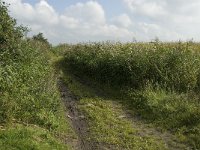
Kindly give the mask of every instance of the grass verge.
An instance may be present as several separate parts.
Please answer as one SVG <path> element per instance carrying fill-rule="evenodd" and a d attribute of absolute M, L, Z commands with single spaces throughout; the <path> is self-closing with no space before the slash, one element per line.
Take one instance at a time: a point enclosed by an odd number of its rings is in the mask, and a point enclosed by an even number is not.
<path fill-rule="evenodd" d="M 47 130 L 34 125 L 35 126 L 32 125 L 26 126 L 18 124 L 14 124 L 12 127 L 6 128 L 1 128 L 0 135 L 0 144 L 1 150 L 32 150 L 48 150 L 52 149 L 59 150 L 68 150 L 69 148 L 61 142 Z"/>
<path fill-rule="evenodd" d="M 117 103 L 115 104 L 112 99 L 108 99 L 98 96 L 93 88 L 91 88 L 78 81 L 73 75 L 68 72 L 65 66 L 61 66 L 64 67 L 62 74 L 63 79 L 68 87 L 80 100 L 78 103 L 78 109 L 83 112 L 85 118 L 88 123 L 89 127 L 89 136 L 87 140 L 91 140 L 91 141 L 99 143 L 99 149 L 105 148 L 112 149 L 143 149 L 148 150 L 163 149 L 168 149 L 163 140 L 155 135 L 145 135 L 141 136 L 136 128 L 133 127 L 132 122 L 122 115 L 123 114 L 122 107 Z"/>

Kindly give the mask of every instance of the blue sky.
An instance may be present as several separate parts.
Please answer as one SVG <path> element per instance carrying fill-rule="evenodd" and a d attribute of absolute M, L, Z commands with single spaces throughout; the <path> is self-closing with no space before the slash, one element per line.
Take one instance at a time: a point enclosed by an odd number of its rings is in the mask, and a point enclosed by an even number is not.
<path fill-rule="evenodd" d="M 56 44 L 66 42 L 74 43 L 92 41 L 104 41 L 108 40 L 115 41 L 131 41 L 136 39 L 138 41 L 150 41 L 157 37 L 163 41 L 167 41 L 188 40 L 193 39 L 200 42 L 200 32 L 199 28 L 200 24 L 200 1 L 198 0 L 143 0 L 58 0 L 60 1 L 52 0 L 5 0 L 12 5 L 9 8 L 11 16 L 17 19 L 19 24 L 25 25 L 31 28 L 30 36 L 39 32 L 42 32 L 48 38 L 51 43 Z"/>
<path fill-rule="evenodd" d="M 123 2 L 124 1 L 118 0 L 98 0 L 100 1 L 96 1 L 100 4 L 101 4 L 104 9 L 106 13 L 107 17 L 111 17 L 117 15 L 115 14 L 120 14 L 126 11 L 126 7 Z M 88 1 L 88 0 L 59 0 L 60 1 L 52 0 L 48 0 L 48 3 L 52 6 L 60 13 L 64 12 L 65 8 L 68 6 L 75 4 L 79 2 L 84 3 Z M 35 5 L 39 1 L 41 0 L 24 0 L 24 2 L 29 3 L 32 5 Z"/>
<path fill-rule="evenodd" d="M 74 4 L 78 3 L 80 0 L 58 0 L 59 1 L 55 0 L 48 0 L 48 3 L 52 6 L 59 12 L 63 12 L 66 7 Z M 41 0 L 24 0 L 24 2 L 31 3 L 29 4 L 34 5 L 40 1 Z M 82 0 L 81 1 L 82 2 L 86 2 L 88 0 Z"/>

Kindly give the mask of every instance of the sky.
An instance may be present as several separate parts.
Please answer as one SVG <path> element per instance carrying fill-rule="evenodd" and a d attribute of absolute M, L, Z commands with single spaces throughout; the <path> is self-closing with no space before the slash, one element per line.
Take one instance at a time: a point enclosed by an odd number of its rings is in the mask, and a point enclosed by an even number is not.
<path fill-rule="evenodd" d="M 42 32 L 47 39 L 53 44 L 66 43 L 71 43 L 101 41 L 120 41 L 124 42 L 139 41 L 151 41 L 156 38 L 158 38 L 162 41 L 176 41 L 180 40 L 185 41 L 189 40 L 200 41 L 200 0 L 122 0 L 3 0 L 7 3 L 11 4 L 9 7 L 9 11 L 11 16 L 17 19 L 18 23 L 27 26 L 31 29 L 29 36 Z"/>

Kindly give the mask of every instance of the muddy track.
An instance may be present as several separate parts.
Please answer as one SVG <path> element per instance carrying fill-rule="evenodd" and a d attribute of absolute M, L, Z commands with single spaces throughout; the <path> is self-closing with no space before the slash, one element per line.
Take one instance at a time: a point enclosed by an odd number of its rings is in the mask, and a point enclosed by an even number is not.
<path fill-rule="evenodd" d="M 145 136 L 152 136 L 152 135 L 156 137 L 164 142 L 168 149 L 173 150 L 190 150 L 191 148 L 190 146 L 181 142 L 176 139 L 175 135 L 174 135 L 168 131 L 163 132 L 159 131 L 159 129 L 155 127 L 151 127 L 146 124 L 141 118 L 136 115 L 133 115 L 127 112 L 124 107 L 123 112 L 123 113 L 121 116 L 132 122 L 133 128 L 137 129 L 138 133 L 138 135 L 142 137 Z M 81 79 L 80 77 L 76 76 L 75 75 L 76 80 L 77 80 L 84 85 L 93 89 L 95 94 L 100 97 L 107 97 L 107 93 L 102 90 L 98 88 L 90 82 L 87 80 Z M 121 103 L 118 101 L 113 101 L 113 106 L 117 106 Z"/>
<path fill-rule="evenodd" d="M 150 126 L 146 123 L 139 117 L 135 115 L 133 115 L 125 111 L 124 110 L 124 114 L 121 116 L 123 116 L 132 122 L 132 124 L 133 128 L 137 129 L 138 136 L 144 137 L 145 136 L 153 136 L 158 138 L 158 140 L 162 140 L 169 150 L 191 150 L 191 146 L 190 148 L 189 145 L 187 145 L 181 142 L 177 139 L 175 135 L 174 135 L 168 131 L 161 131 L 161 129 L 154 127 Z"/>
<path fill-rule="evenodd" d="M 63 101 L 67 110 L 67 112 L 66 116 L 71 122 L 73 129 L 78 137 L 78 140 L 72 145 L 73 149 L 78 150 L 93 150 L 98 148 L 97 144 L 87 140 L 89 132 L 88 130 L 88 126 L 85 119 L 84 115 L 78 110 L 78 105 L 79 99 L 71 93 L 67 87 L 61 79 L 58 80 L 58 85 L 61 95 Z"/>

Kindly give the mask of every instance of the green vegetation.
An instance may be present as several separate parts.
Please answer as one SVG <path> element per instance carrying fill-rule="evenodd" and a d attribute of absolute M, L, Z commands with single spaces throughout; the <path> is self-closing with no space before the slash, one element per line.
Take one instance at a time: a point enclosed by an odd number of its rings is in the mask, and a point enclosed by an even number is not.
<path fill-rule="evenodd" d="M 66 55 L 66 59 L 71 67 L 74 68 L 80 72 L 97 80 L 104 83 L 109 84 L 112 86 L 127 86 L 136 89 L 145 87 L 148 82 L 154 84 L 152 85 L 158 84 L 162 87 L 172 89 L 178 91 L 183 92 L 191 90 L 199 89 L 199 73 L 200 59 L 199 45 L 194 43 L 162 43 L 156 42 L 154 43 L 136 43 L 134 44 L 130 43 L 126 44 L 116 43 L 102 43 L 80 44 L 75 45 L 70 47 Z"/>
<path fill-rule="evenodd" d="M 61 60 L 62 67 L 61 70 L 62 77 L 66 84 L 76 97 L 79 97 L 78 106 L 79 111 L 83 112 L 85 118 L 89 126 L 89 134 L 87 140 L 93 143 L 98 143 L 98 149 L 131 149 L 129 150 L 136 149 L 153 150 L 157 149 L 162 150 L 169 149 L 161 138 L 154 134 L 139 135 L 144 131 L 139 131 L 138 129 L 133 127 L 132 122 L 123 116 L 123 112 L 121 106 L 113 103 L 113 99 L 109 99 L 109 95 L 107 100 L 104 96 L 100 96 L 96 93 L 97 91 L 93 88 L 88 86 L 80 82 L 74 75 L 70 73 Z"/>
<path fill-rule="evenodd" d="M 35 149 L 40 150 L 48 150 L 52 149 L 61 150 L 65 150 L 69 149 L 58 140 L 53 137 L 52 136 L 49 132 L 44 129 L 40 128 L 36 126 L 32 126 L 26 127 L 19 125 L 14 126 L 16 127 L 6 129 L 5 131 L 1 131 L 0 134 L 0 142 L 1 150 L 14 150 L 12 149 L 23 150 Z"/>
<path fill-rule="evenodd" d="M 62 141 L 72 132 L 69 125 L 66 121 L 63 107 L 61 104 L 60 95 L 57 89 L 56 82 L 56 78 L 54 74 L 54 69 L 51 65 L 50 58 L 50 47 L 45 44 L 44 42 L 32 39 L 26 39 L 24 36 L 27 30 L 23 27 L 18 27 L 15 20 L 8 15 L 7 7 L 4 2 L 0 1 L 0 127 L 0 145 L 1 149 L 5 148 L 6 149 L 48 149 L 51 147 L 55 149 L 66 149 L 65 145 Z"/>
<path fill-rule="evenodd" d="M 25 36 L 28 31 L 26 27 L 21 26 L 17 26 L 16 20 L 9 16 L 6 4 L 0 0 L 0 149 L 18 149 L 22 150 L 31 149 L 36 149 L 40 150 L 47 149 L 70 149 L 70 147 L 65 143 L 72 139 L 76 142 L 84 139 L 77 140 L 77 136 L 72 129 L 71 125 L 65 117 L 66 113 L 58 90 L 57 83 L 58 77 L 62 77 L 69 89 L 76 97 L 80 101 L 74 102 L 79 106 L 76 109 L 84 114 L 84 118 L 89 128 L 88 141 L 95 143 L 101 148 L 114 149 L 142 149 L 146 150 L 165 149 L 186 149 L 187 146 L 195 150 L 200 148 L 200 44 L 192 42 L 163 43 L 158 41 L 147 43 L 94 43 L 70 45 L 71 44 L 62 44 L 53 48 L 41 32 L 29 39 Z M 151 129 L 157 127 L 163 132 L 172 133 L 166 140 L 161 133 Z M 139 122 L 149 126 L 146 128 L 141 125 L 133 125 Z M 153 131 L 153 133 L 145 133 L 145 130 Z M 70 143 L 72 147 L 77 145 Z M 175 136 L 178 140 L 173 140 Z M 77 119 L 67 116 L 71 119 Z"/>
<path fill-rule="evenodd" d="M 200 149 L 200 107 L 199 103 L 200 75 L 200 44 L 191 42 L 183 43 L 170 43 L 154 42 L 152 43 L 129 43 L 125 44 L 117 43 L 94 43 L 72 45 L 67 48 L 65 57 L 66 67 L 70 68 L 71 72 L 80 77 L 90 78 L 90 80 L 96 81 L 104 85 L 102 88 L 107 94 L 108 90 L 112 96 L 123 105 L 125 110 L 140 116 L 143 120 L 147 122 L 168 130 L 177 136 L 182 141 L 191 145 L 195 149 Z M 103 88 L 104 87 L 111 87 L 109 88 Z"/>
<path fill-rule="evenodd" d="M 46 38 L 44 37 L 43 33 L 38 33 L 38 34 L 33 36 L 32 39 L 36 41 L 42 42 L 42 43 L 47 45 L 45 46 L 49 46 L 50 48 L 50 44 Z"/>
<path fill-rule="evenodd" d="M 80 108 L 85 114 L 88 118 L 90 127 L 91 136 L 93 141 L 97 141 L 97 142 L 109 144 L 112 147 L 116 149 L 138 149 L 153 150 L 158 149 L 163 150 L 167 149 L 167 148 L 162 140 L 153 136 L 154 135 L 148 136 L 150 135 L 142 136 L 138 133 L 136 128 L 133 128 L 131 122 L 126 119 L 122 118 L 119 116 L 123 113 L 119 111 L 122 109 L 113 108 L 113 106 L 112 101 L 107 100 L 103 99 L 93 98 L 89 99 L 85 98 L 86 99 L 81 99 L 80 106 Z"/>
<path fill-rule="evenodd" d="M 181 93 L 171 92 L 158 88 L 156 89 L 151 86 L 146 88 L 140 91 L 135 91 L 125 92 L 128 96 L 122 102 L 128 109 L 132 109 L 133 111 L 138 113 L 144 119 L 148 122 L 156 125 L 165 129 L 167 129 L 176 134 L 178 138 L 184 142 L 189 142 L 194 148 L 198 149 L 200 145 L 200 140 L 199 142 L 200 134 L 200 118 L 199 120 L 200 113 L 199 96 L 189 93 Z"/>

